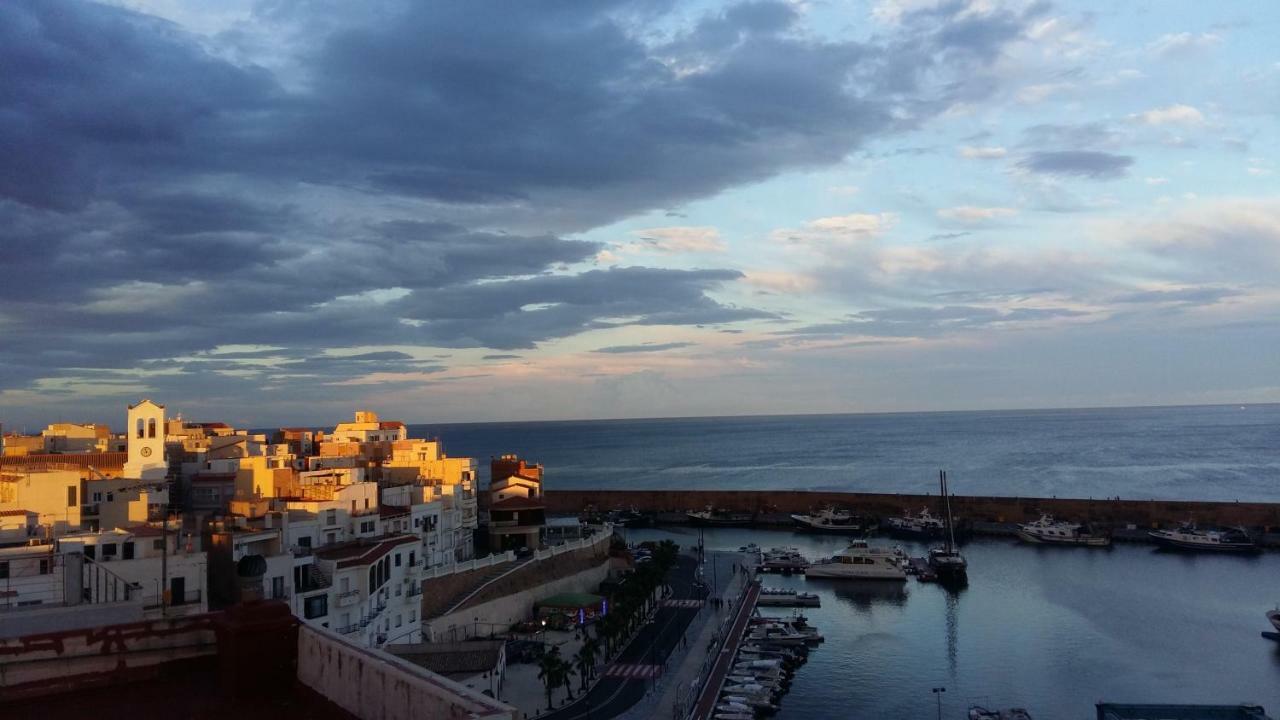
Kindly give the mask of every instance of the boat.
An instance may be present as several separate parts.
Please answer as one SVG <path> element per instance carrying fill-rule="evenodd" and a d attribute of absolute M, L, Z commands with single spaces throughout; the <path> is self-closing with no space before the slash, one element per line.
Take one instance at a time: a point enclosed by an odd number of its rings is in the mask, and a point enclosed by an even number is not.
<path fill-rule="evenodd" d="M 940 483 L 944 506 L 944 546 L 930 549 L 926 562 L 939 583 L 957 585 L 967 583 L 967 562 L 956 546 L 954 534 L 954 522 L 951 510 L 950 496 L 948 492 L 946 471 L 940 471 Z"/>
<path fill-rule="evenodd" d="M 968 715 L 969 720 L 1032 720 L 1031 716 L 1024 708 L 1013 708 L 997 710 L 991 710 L 980 706 L 974 705 L 969 708 Z"/>
<path fill-rule="evenodd" d="M 609 515 L 609 520 L 615 525 L 630 528 L 640 528 L 651 527 L 653 520 L 652 515 L 639 512 L 636 508 L 632 507 L 628 509 L 612 511 Z"/>
<path fill-rule="evenodd" d="M 787 607 L 820 607 L 820 598 L 816 594 L 781 588 L 764 588 L 758 597 L 757 605 L 762 606 Z"/>
<path fill-rule="evenodd" d="M 804 571 L 810 563 L 796 548 L 788 547 L 774 547 L 761 554 L 761 558 L 757 569 L 763 572 L 777 572 L 788 573 L 796 571 Z"/>
<path fill-rule="evenodd" d="M 886 522 L 887 528 L 891 535 L 912 538 L 934 538 L 941 537 L 945 530 L 945 524 L 942 519 L 935 516 L 927 508 L 923 508 L 915 514 L 906 513 L 902 516 L 889 518 Z"/>
<path fill-rule="evenodd" d="M 873 520 L 853 514 L 846 510 L 839 510 L 829 507 L 824 507 L 814 512 L 789 515 L 793 522 L 800 530 L 811 532 L 835 534 L 861 534 L 871 529 L 876 525 Z"/>
<path fill-rule="evenodd" d="M 1258 546 L 1243 528 L 1207 529 L 1200 529 L 1193 523 L 1187 522 L 1172 530 L 1159 530 L 1151 531 L 1147 534 L 1156 542 L 1165 547 L 1183 550 L 1218 552 L 1253 552 L 1258 550 Z"/>
<path fill-rule="evenodd" d="M 845 550 L 829 558 L 823 559 L 809 565 L 805 572 L 807 578 L 823 578 L 869 580 L 905 581 L 907 574 L 902 565 L 902 556 L 900 551 L 870 546 L 866 540 L 860 539 L 852 541 Z"/>
<path fill-rule="evenodd" d="M 719 526 L 732 527 L 751 526 L 755 519 L 755 513 L 744 511 L 736 511 L 708 506 L 707 508 L 701 511 L 693 511 L 685 514 L 690 524 L 697 526 Z"/>
<path fill-rule="evenodd" d="M 1081 524 L 1055 520 L 1051 515 L 1043 514 L 1035 522 L 1019 525 L 1016 533 L 1017 537 L 1025 542 L 1036 544 L 1069 545 L 1092 547 L 1109 547 L 1111 543 L 1110 537 L 1091 533 Z"/>

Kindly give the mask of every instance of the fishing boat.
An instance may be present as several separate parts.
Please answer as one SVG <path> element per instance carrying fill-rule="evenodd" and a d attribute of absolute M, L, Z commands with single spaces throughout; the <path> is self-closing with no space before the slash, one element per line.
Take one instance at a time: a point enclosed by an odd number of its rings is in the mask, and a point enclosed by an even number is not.
<path fill-rule="evenodd" d="M 910 538 L 936 538 L 942 536 L 945 530 L 945 524 L 942 519 L 933 515 L 928 508 L 922 508 L 917 514 L 905 513 L 903 516 L 888 518 L 886 522 L 887 528 L 891 535 Z"/>
<path fill-rule="evenodd" d="M 798 529 L 811 532 L 834 534 L 858 534 L 863 533 L 875 526 L 875 522 L 870 519 L 855 515 L 846 510 L 839 510 L 829 507 L 825 507 L 815 511 L 804 514 L 791 514 L 791 519 Z"/>
<path fill-rule="evenodd" d="M 753 524 L 755 519 L 755 514 L 747 511 L 736 511 L 709 506 L 701 511 L 693 511 L 685 514 L 690 524 L 697 526 L 712 526 L 735 527 L 749 526 Z"/>
<path fill-rule="evenodd" d="M 1056 521 L 1051 515 L 1042 514 L 1040 518 L 1032 523 L 1020 524 L 1016 533 L 1017 537 L 1022 541 L 1035 544 L 1066 545 L 1093 547 L 1109 547 L 1111 543 L 1110 537 L 1091 533 L 1084 525 L 1063 521 Z"/>
<path fill-rule="evenodd" d="M 1172 530 L 1161 530 L 1151 531 L 1147 534 L 1161 546 L 1182 550 L 1216 552 L 1253 552 L 1258 550 L 1258 546 L 1243 528 L 1207 529 L 1200 529 L 1193 523 L 1187 522 Z"/>
<path fill-rule="evenodd" d="M 845 550 L 831 557 L 813 563 L 805 569 L 806 578 L 830 578 L 841 579 L 905 581 L 907 574 L 903 567 L 901 551 L 871 546 L 863 539 L 853 540 Z"/>
<path fill-rule="evenodd" d="M 944 506 L 944 546 L 930 549 L 927 559 L 928 565 L 940 583 L 958 585 L 967 583 L 967 562 L 955 545 L 954 523 L 951 507 L 950 496 L 948 492 L 946 471 L 940 471 L 940 483 Z"/>

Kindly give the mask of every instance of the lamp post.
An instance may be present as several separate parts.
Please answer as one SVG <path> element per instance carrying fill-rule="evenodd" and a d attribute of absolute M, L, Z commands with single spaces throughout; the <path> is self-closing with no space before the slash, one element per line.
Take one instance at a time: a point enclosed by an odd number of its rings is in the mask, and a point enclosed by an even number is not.
<path fill-rule="evenodd" d="M 941 700 L 942 694 L 946 692 L 946 687 L 932 687 L 932 692 L 935 696 L 936 700 L 937 714 L 937 719 L 941 720 Z"/>

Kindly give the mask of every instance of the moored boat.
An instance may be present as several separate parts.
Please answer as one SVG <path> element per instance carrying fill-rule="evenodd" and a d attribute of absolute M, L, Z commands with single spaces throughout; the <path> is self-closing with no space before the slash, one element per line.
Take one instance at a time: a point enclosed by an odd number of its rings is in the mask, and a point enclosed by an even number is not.
<path fill-rule="evenodd" d="M 870 519 L 855 515 L 846 510 L 839 510 L 829 507 L 825 507 L 815 511 L 804 514 L 791 514 L 791 519 L 798 529 L 811 532 L 835 534 L 853 534 L 866 532 L 875 526 L 875 522 Z"/>
<path fill-rule="evenodd" d="M 906 513 L 902 516 L 887 518 L 885 525 L 891 535 L 912 538 L 932 538 L 941 537 L 945 531 L 945 523 L 941 518 L 934 516 L 927 508 L 923 508 L 916 514 Z"/>
<path fill-rule="evenodd" d="M 907 574 L 903 567 L 901 551 L 870 546 L 866 540 L 854 540 L 843 552 L 811 564 L 805 571 L 807 578 L 826 578 L 845 579 L 905 581 Z"/>
<path fill-rule="evenodd" d="M 744 511 L 735 511 L 722 508 L 713 508 L 709 506 L 701 511 L 687 512 L 686 516 L 690 524 L 698 526 L 718 526 L 739 527 L 753 525 L 755 518 L 755 513 Z"/>
<path fill-rule="evenodd" d="M 1032 720 L 1031 715 L 1024 708 L 1011 708 L 1007 709 L 991 710 L 977 705 L 969 707 L 968 716 L 969 720 Z"/>
<path fill-rule="evenodd" d="M 1149 537 L 1162 546 L 1182 550 L 1216 552 L 1253 552 L 1259 549 L 1257 545 L 1243 528 L 1201 529 L 1192 523 L 1185 523 L 1173 530 L 1155 530 L 1148 533 Z"/>
<path fill-rule="evenodd" d="M 1093 547 L 1108 547 L 1111 542 L 1110 537 L 1092 533 L 1084 525 L 1063 521 L 1057 521 L 1049 514 L 1042 514 L 1040 518 L 1032 523 L 1020 524 L 1016 533 L 1017 537 L 1022 541 L 1035 544 L 1070 545 Z"/>
<path fill-rule="evenodd" d="M 944 505 L 944 546 L 930 549 L 927 559 L 928 565 L 940 583 L 954 585 L 962 585 L 967 583 L 967 561 L 956 547 L 955 540 L 954 525 L 948 489 L 946 471 L 940 471 L 940 484 Z"/>

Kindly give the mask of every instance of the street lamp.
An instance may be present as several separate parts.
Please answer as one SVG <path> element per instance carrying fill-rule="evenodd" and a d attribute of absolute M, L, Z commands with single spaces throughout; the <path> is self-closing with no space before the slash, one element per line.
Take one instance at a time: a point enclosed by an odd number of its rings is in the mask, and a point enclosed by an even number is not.
<path fill-rule="evenodd" d="M 946 687 L 936 687 L 932 688 L 932 692 L 935 696 L 937 709 L 937 719 L 941 720 L 941 701 L 942 693 L 946 692 Z"/>

